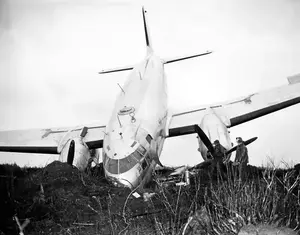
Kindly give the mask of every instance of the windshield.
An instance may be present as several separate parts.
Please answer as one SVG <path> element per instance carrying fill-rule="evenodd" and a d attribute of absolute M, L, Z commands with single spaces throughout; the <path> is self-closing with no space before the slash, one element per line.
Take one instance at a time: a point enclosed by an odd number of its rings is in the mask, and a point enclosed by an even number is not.
<path fill-rule="evenodd" d="M 138 163 L 142 160 L 144 156 L 140 153 L 139 148 L 132 153 L 126 157 L 121 159 L 112 159 L 108 157 L 106 153 L 104 155 L 104 166 L 106 170 L 110 173 L 115 174 L 121 174 L 131 169 Z"/>

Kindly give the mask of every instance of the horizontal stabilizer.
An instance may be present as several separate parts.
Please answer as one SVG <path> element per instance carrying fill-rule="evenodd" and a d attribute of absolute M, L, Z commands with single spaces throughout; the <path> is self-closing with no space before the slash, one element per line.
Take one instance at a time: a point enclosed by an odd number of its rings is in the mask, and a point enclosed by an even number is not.
<path fill-rule="evenodd" d="M 207 51 L 207 52 L 199 54 L 192 55 L 181 57 L 177 57 L 164 60 L 164 64 L 172 63 L 175 62 L 183 60 L 190 59 L 196 57 L 207 55 L 212 53 L 212 51 Z"/>
<path fill-rule="evenodd" d="M 105 70 L 103 70 L 97 73 L 102 74 L 116 72 L 124 71 L 128 70 L 132 70 L 134 66 L 123 66 L 125 67 L 121 67 Z"/>

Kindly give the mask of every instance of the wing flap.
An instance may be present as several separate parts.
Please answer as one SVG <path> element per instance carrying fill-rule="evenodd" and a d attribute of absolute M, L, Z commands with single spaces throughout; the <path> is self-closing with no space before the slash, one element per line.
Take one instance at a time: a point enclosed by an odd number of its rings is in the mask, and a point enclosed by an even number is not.
<path fill-rule="evenodd" d="M 296 104 L 300 103 L 300 97 L 296 97 L 296 98 L 291 99 L 281 102 L 278 103 L 264 108 L 258 109 L 254 111 L 231 118 L 230 119 L 230 123 L 231 123 L 230 127 L 231 127 L 244 123 L 263 116 L 280 110 Z"/>
<path fill-rule="evenodd" d="M 233 102 L 224 105 L 222 111 L 220 108 L 219 113 L 229 118 L 231 123 L 230 127 L 232 127 L 252 120 L 294 105 L 300 103 L 300 83 L 295 83 L 275 88 L 265 91 L 252 94 L 243 99 Z"/>
<path fill-rule="evenodd" d="M 83 130 L 83 126 L 79 127 L 66 127 L 60 128 L 38 129 L 19 130 L 5 131 L 0 131 L 0 151 L 5 152 L 17 152 L 32 153 L 53 154 L 57 154 L 58 152 L 57 148 L 61 140 L 63 140 L 67 134 L 67 139 L 79 137 Z M 103 144 L 103 140 L 105 133 L 105 126 L 99 125 L 87 125 L 86 128 L 87 132 L 83 139 L 87 145 L 91 149 L 102 148 Z"/>
<path fill-rule="evenodd" d="M 300 103 L 300 84 L 297 78 L 288 81 L 291 84 L 251 94 L 247 96 L 235 99 L 231 101 L 227 102 L 210 105 L 206 105 L 199 107 L 184 110 L 173 114 L 171 122 L 170 121 L 169 131 L 178 128 L 192 125 L 199 124 L 206 113 L 206 108 L 212 108 L 217 115 L 221 117 L 226 117 L 226 119 L 230 120 L 230 125 L 227 127 L 232 127 L 252 120 L 288 107 Z M 188 133 L 178 133 L 178 135 L 186 134 Z"/>
<path fill-rule="evenodd" d="M 57 151 L 57 147 L 55 146 L 0 146 L 0 152 L 12 152 L 27 153 L 31 153 L 48 154 L 58 154 Z"/>

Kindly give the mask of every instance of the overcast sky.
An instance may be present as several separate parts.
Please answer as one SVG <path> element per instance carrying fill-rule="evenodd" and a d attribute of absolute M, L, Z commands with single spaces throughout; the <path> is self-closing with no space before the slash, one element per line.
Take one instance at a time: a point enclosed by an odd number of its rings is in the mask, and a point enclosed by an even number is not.
<path fill-rule="evenodd" d="M 148 11 L 148 18 L 153 46 L 157 55 L 163 58 L 213 50 L 213 54 L 203 57 L 164 66 L 168 79 L 170 107 L 179 110 L 184 107 L 206 104 L 223 101 L 287 83 L 286 77 L 300 72 L 300 2 L 295 0 L 233 0 L 225 1 L 209 0 L 171 1 L 81 0 L 0 0 L 0 129 L 39 128 L 76 125 L 96 120 L 106 123 L 110 115 L 117 94 L 120 90 L 117 83 L 123 84 L 129 72 L 100 75 L 96 73 L 103 69 L 138 63 L 145 55 L 145 42 L 142 21 L 141 6 L 144 5 Z M 291 164 L 296 163 L 299 156 L 298 143 L 300 128 L 300 105 L 289 108 L 231 129 L 232 140 L 241 135 L 244 139 L 259 136 L 258 140 L 249 146 L 250 164 L 260 165 L 270 157 L 277 163 L 283 160 Z M 162 163 L 169 165 L 195 164 L 202 160 L 199 152 L 195 135 L 166 140 L 161 159 Z M 41 165 L 48 161 L 49 157 L 38 155 L 0 153 L 1 162 L 16 162 L 21 165 Z"/>

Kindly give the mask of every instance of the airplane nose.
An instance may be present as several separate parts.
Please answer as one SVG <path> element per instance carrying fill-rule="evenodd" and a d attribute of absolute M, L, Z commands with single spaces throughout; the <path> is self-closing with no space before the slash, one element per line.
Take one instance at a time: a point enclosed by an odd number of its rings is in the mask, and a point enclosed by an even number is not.
<path fill-rule="evenodd" d="M 118 144 L 117 142 L 113 143 L 116 145 L 111 145 L 111 151 L 107 152 L 104 152 L 104 167 L 110 180 L 115 186 L 124 187 L 128 187 L 132 189 L 137 185 L 140 179 L 141 169 L 141 163 L 147 152 L 145 148 L 136 141 L 132 139 L 132 141 L 126 144 L 122 143 L 122 148 L 118 148 L 119 152 L 116 152 L 114 147 Z"/>

